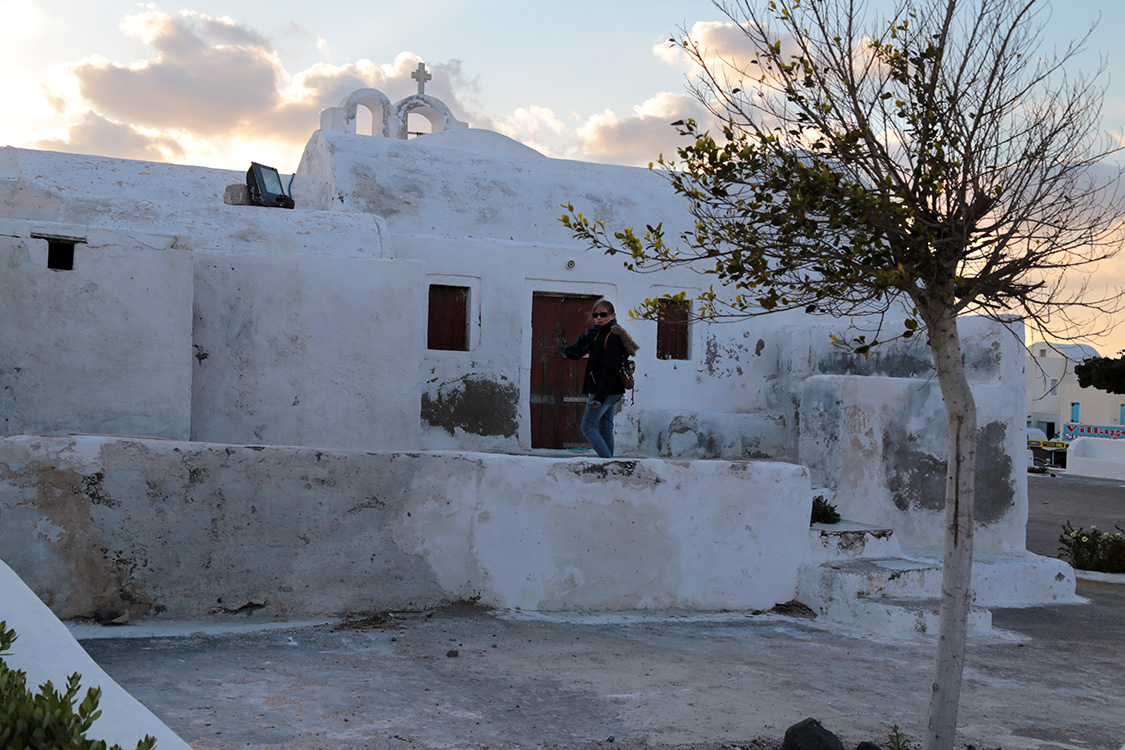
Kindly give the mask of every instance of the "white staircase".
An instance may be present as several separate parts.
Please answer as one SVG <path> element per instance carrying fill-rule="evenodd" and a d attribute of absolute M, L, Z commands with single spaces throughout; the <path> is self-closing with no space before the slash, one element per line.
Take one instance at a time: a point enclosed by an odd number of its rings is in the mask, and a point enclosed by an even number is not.
<path fill-rule="evenodd" d="M 813 524 L 810 530 L 812 552 L 809 564 L 802 569 L 798 585 L 798 600 L 815 611 L 820 617 L 878 632 L 895 634 L 936 633 L 937 629 L 941 591 L 942 563 L 940 559 L 904 556 L 892 529 L 865 525 L 850 520 L 834 524 Z M 968 629 L 974 634 L 991 631 L 991 613 L 982 606 L 971 605 Z"/>

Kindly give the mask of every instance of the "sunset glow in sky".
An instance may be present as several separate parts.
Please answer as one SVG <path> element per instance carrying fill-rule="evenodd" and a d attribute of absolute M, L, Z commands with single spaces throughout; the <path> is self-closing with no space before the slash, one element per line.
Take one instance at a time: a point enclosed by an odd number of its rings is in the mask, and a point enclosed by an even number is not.
<path fill-rule="evenodd" d="M 424 60 L 434 78 L 426 87 L 471 126 L 500 131 L 550 156 L 643 166 L 674 149 L 678 140 L 669 123 L 684 116 L 703 117 L 702 106 L 685 93 L 684 82 L 691 69 L 666 41 L 682 29 L 721 40 L 723 15 L 707 0 L 575 0 L 564 4 L 519 0 L 429 0 L 425 2 L 248 0 L 187 0 L 140 3 L 117 0 L 0 0 L 0 95 L 4 100 L 0 144 L 244 170 L 252 159 L 293 173 L 309 135 L 318 127 L 319 113 L 356 88 L 375 87 L 396 100 L 417 91 L 410 73 Z M 1105 129 L 1125 132 L 1125 55 L 1119 38 L 1125 25 L 1125 4 L 1072 0 L 1056 3 L 1048 24 L 1048 45 L 1062 45 L 1099 23 L 1077 68 L 1092 73 L 1103 58 L 1108 66 Z M 1125 328 L 1120 335 L 1093 343 L 1106 355 L 1125 348 Z M 1125 281 L 1124 257 L 1101 276 Z"/>

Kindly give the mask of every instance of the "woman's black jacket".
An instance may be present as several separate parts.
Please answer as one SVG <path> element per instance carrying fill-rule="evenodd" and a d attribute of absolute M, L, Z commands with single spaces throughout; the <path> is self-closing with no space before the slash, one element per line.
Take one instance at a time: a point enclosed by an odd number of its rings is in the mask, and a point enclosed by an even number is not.
<path fill-rule="evenodd" d="M 575 344 L 564 348 L 564 356 L 576 359 L 588 353 L 589 357 L 587 362 L 583 386 L 583 393 L 594 394 L 594 401 L 604 402 L 609 394 L 623 394 L 626 390 L 619 376 L 622 361 L 626 356 L 624 345 L 620 336 L 611 331 L 617 324 L 615 320 L 600 326 L 594 326 L 583 333 Z"/>

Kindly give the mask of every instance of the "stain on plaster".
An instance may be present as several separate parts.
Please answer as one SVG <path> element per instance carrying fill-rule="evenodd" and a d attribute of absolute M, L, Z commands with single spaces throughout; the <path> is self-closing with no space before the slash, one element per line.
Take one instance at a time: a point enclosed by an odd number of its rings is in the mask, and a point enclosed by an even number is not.
<path fill-rule="evenodd" d="M 1003 348 L 1000 341 L 992 339 L 987 346 L 973 345 L 975 341 L 964 347 L 963 361 L 967 372 L 976 379 L 998 378 L 1002 368 Z"/>
<path fill-rule="evenodd" d="M 442 384 L 435 393 L 422 393 L 421 417 L 424 422 L 455 436 L 457 428 L 471 435 L 514 437 L 518 429 L 517 415 L 518 387 L 502 376 L 497 381 L 478 375 L 470 374 Z"/>
<path fill-rule="evenodd" d="M 902 423 L 892 422 L 885 427 L 883 433 L 883 466 L 892 499 L 897 508 L 905 512 L 917 510 L 943 511 L 945 502 L 946 452 L 944 448 L 945 433 L 925 438 L 908 433 Z M 1015 505 L 1015 489 L 1008 480 L 1012 471 L 1012 461 L 1005 448 L 1007 427 L 1002 422 L 991 422 L 979 430 L 977 438 L 974 513 L 976 523 L 985 525 L 1002 520 Z M 934 440 L 941 441 L 940 453 L 935 453 Z"/>
<path fill-rule="evenodd" d="M 703 363 L 708 374 L 714 376 L 717 370 L 717 363 L 720 355 L 719 346 L 716 339 L 713 335 L 708 335 L 705 341 L 705 349 Z"/>
<path fill-rule="evenodd" d="M 601 483 L 607 480 L 613 480 L 631 486 L 656 486 L 667 481 L 637 460 L 608 460 L 586 463 L 563 463 L 552 468 L 550 473 L 563 472 L 571 474 L 586 482 Z"/>
<path fill-rule="evenodd" d="M 835 350 L 826 351 L 817 364 L 817 370 L 824 374 L 853 375 L 871 375 L 904 378 L 930 377 L 935 372 L 928 351 L 917 346 L 900 345 L 879 347 L 875 348 L 869 357 Z"/>
<path fill-rule="evenodd" d="M 1005 449 L 1007 438 L 1007 423 L 991 422 L 979 431 L 977 450 L 977 464 L 974 513 L 979 524 L 989 524 L 999 520 L 1006 516 L 1016 505 L 1015 489 L 1009 480 L 1013 472 L 1012 454 Z"/>
<path fill-rule="evenodd" d="M 380 183 L 375 172 L 366 165 L 356 164 L 351 171 L 353 186 L 351 198 L 360 210 L 386 217 L 390 217 L 400 213 L 403 207 L 411 205 L 414 201 L 421 201 L 424 197 L 424 192 L 419 185 L 405 180 L 400 180 L 393 190 Z"/>
<path fill-rule="evenodd" d="M 34 489 L 34 495 L 21 502 L 0 502 L 8 529 L 25 536 L 13 549 L 28 549 L 23 562 L 35 561 L 31 568 L 23 569 L 14 557 L 7 561 L 62 620 L 85 615 L 99 608 L 130 609 L 133 614 L 145 614 L 153 611 L 152 602 L 132 573 L 144 562 L 145 550 L 114 551 L 104 538 L 104 530 L 96 520 L 95 507 L 118 508 L 121 504 L 105 490 L 103 472 L 86 475 L 45 462 L 31 461 L 17 470 L 0 467 L 0 480 L 9 485 Z M 29 528 L 35 528 L 33 540 L 25 538 Z M 0 528 L 0 540 L 5 530 Z"/>
<path fill-rule="evenodd" d="M 89 499 L 92 504 L 97 505 L 103 505 L 109 507 L 116 507 L 120 506 L 120 502 L 111 497 L 104 489 L 103 484 L 105 476 L 104 472 L 96 472 L 95 474 L 83 476 L 81 480 L 82 491 Z"/>

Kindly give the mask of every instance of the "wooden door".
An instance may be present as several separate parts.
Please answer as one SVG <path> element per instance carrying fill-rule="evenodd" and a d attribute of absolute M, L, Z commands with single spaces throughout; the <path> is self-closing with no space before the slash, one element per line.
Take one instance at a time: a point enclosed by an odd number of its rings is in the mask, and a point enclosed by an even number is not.
<path fill-rule="evenodd" d="M 584 447 L 588 445 L 580 430 L 580 424 L 587 397 L 582 391 L 586 360 L 567 360 L 562 355 L 562 347 L 575 341 L 590 324 L 590 311 L 597 296 L 569 296 L 541 293 L 534 293 L 532 314 L 531 427 L 532 448 L 559 448 Z"/>

